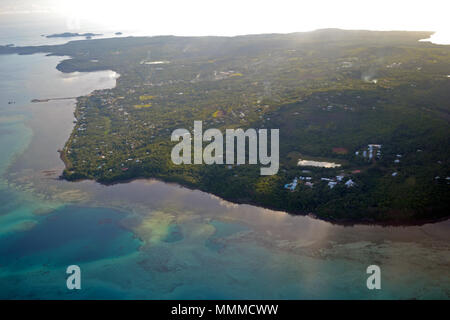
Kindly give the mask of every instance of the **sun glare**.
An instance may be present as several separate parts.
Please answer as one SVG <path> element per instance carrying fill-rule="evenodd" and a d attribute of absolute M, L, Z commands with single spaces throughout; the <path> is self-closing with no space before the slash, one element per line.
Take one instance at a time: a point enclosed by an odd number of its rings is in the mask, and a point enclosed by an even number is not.
<path fill-rule="evenodd" d="M 449 41 L 450 20 L 446 18 L 446 11 L 442 8 L 442 1 L 430 0 L 424 6 L 423 1 L 401 1 L 381 0 L 370 3 L 355 0 L 333 1 L 290 1 L 286 0 L 272 1 L 267 0 L 251 1 L 232 0 L 226 1 L 181 1 L 177 0 L 153 1 L 129 0 L 125 1 L 109 0 L 59 0 L 54 2 L 54 11 L 67 17 L 69 29 L 81 28 L 87 22 L 111 29 L 122 29 L 139 31 L 149 35 L 165 34 L 184 35 L 230 35 L 260 33 L 280 33 L 312 30 L 322 28 L 365 29 L 378 30 L 423 30 L 439 32 L 439 41 Z"/>

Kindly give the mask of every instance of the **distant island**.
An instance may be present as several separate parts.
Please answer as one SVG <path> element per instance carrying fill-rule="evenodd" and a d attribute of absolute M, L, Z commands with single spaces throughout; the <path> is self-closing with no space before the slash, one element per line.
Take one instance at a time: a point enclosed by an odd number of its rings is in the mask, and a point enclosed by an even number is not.
<path fill-rule="evenodd" d="M 116 32 L 115 35 L 122 35 L 122 32 Z"/>
<path fill-rule="evenodd" d="M 53 34 L 44 36 L 47 38 L 64 38 L 79 37 L 83 37 L 90 38 L 96 36 L 102 36 L 102 34 L 88 33 L 78 33 L 64 32 L 66 33 Z"/>
<path fill-rule="evenodd" d="M 120 74 L 115 88 L 95 91 L 86 96 L 78 98 L 75 113 L 76 122 L 71 135 L 60 153 L 66 167 L 61 177 L 68 180 L 92 179 L 105 184 L 125 182 L 138 178 L 155 178 L 208 192 L 235 203 L 247 203 L 295 214 L 308 214 L 337 223 L 416 224 L 448 218 L 450 203 L 450 89 L 450 46 L 438 45 L 418 40 L 429 38 L 430 32 L 351 31 L 329 29 L 302 33 L 254 35 L 231 37 L 124 37 L 86 41 L 73 41 L 66 44 L 35 47 L 0 47 L 0 53 L 30 54 L 40 52 L 72 57 L 61 62 L 56 68 L 62 72 L 112 70 Z M 258 165 L 175 165 L 169 156 L 175 143 L 170 140 L 171 131 L 180 128 L 191 130 L 194 120 L 203 120 L 204 129 L 251 128 L 280 128 L 280 169 L 277 175 L 261 177 Z"/>

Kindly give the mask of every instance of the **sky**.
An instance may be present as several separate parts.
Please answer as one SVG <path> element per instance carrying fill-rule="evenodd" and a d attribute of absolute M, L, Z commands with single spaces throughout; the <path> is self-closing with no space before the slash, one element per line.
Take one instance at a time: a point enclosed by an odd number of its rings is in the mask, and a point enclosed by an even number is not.
<path fill-rule="evenodd" d="M 256 1 L 246 0 L 129 0 L 0 0 L 0 16 L 19 14 L 39 14 L 44 19 L 50 15 L 65 18 L 67 30 L 77 30 L 88 24 L 95 24 L 105 28 L 117 30 L 133 30 L 150 35 L 232 35 L 262 33 L 283 33 L 313 30 L 323 28 L 386 30 L 417 30 L 436 31 L 442 42 L 450 43 L 450 20 L 448 16 L 450 5 L 448 0 L 407 1 L 401 0 L 378 0 L 374 1 L 352 0 L 312 0 L 308 1 L 298 0 L 260 0 Z"/>

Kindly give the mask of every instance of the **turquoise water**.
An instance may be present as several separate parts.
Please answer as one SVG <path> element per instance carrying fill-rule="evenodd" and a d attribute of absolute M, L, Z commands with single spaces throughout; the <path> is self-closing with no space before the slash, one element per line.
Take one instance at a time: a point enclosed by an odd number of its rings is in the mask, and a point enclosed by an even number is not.
<path fill-rule="evenodd" d="M 397 298 L 404 299 L 450 298 L 450 221 L 416 227 L 337 226 L 307 217 L 294 217 L 287 214 L 245 205 L 235 205 L 205 193 L 153 180 L 142 180 L 110 186 L 103 186 L 90 181 L 71 183 L 57 179 L 63 167 L 56 151 L 62 147 L 72 128 L 74 104 L 73 100 L 32 104 L 28 102 L 33 98 L 68 97 L 86 94 L 95 89 L 113 87 L 116 75 L 112 72 L 62 74 L 54 69 L 61 57 L 7 55 L 0 57 L 0 183 L 0 298 L 7 299 L 108 299 L 312 299 L 322 298 L 363 299 Z M 380 265 L 382 272 L 382 291 L 369 291 L 366 287 L 366 267 L 372 264 Z M 66 266 L 78 264 L 82 271 L 82 290 L 70 292 L 66 287 Z"/>
<path fill-rule="evenodd" d="M 46 265 L 54 267 L 61 267 L 68 266 L 73 260 L 84 263 L 101 259 L 125 255 L 138 249 L 139 243 L 131 234 L 123 231 L 118 224 L 121 217 L 120 213 L 109 209 L 101 208 L 90 208 L 67 206 L 56 210 L 50 215 L 40 220 L 26 232 L 14 232 L 4 235 L 0 244 L 0 264 L 8 267 L 8 271 L 13 272 L 27 268 L 31 265 Z"/>

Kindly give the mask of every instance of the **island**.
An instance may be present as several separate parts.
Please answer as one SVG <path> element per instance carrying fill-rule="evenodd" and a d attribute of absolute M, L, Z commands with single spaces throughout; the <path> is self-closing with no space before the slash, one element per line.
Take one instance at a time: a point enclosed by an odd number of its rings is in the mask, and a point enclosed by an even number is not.
<path fill-rule="evenodd" d="M 112 70 L 120 74 L 115 87 L 77 98 L 73 131 L 60 154 L 66 166 L 61 178 L 73 181 L 91 179 L 106 184 L 125 182 L 138 178 L 154 178 L 205 191 L 236 203 L 252 204 L 294 214 L 310 215 L 336 223 L 419 224 L 448 218 L 450 193 L 450 78 L 450 47 L 419 40 L 428 38 L 432 32 L 362 31 L 327 29 L 301 33 L 252 35 L 231 37 L 187 37 L 165 36 L 102 39 L 36 47 L 0 48 L 0 53 L 30 54 L 40 52 L 72 57 L 61 62 L 57 67 L 61 72 Z M 203 120 L 203 129 L 252 128 L 280 129 L 280 169 L 276 175 L 260 176 L 260 165 L 177 165 L 172 163 L 170 155 L 175 142 L 170 141 L 174 129 L 184 128 L 192 132 L 194 120 Z"/>
<path fill-rule="evenodd" d="M 103 34 L 87 33 L 78 33 L 64 32 L 66 33 L 61 33 L 48 35 L 44 36 L 47 38 L 65 38 L 78 37 L 82 37 L 91 38 L 95 36 L 100 36 Z"/>

